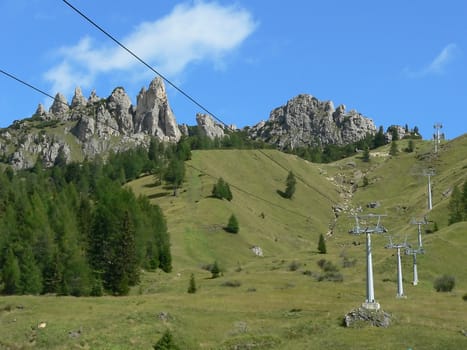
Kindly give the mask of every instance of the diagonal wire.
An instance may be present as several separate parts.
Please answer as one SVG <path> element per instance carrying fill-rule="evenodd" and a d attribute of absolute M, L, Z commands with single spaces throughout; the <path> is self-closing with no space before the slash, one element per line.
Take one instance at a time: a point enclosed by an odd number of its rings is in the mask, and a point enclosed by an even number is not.
<path fill-rule="evenodd" d="M 100 26 L 94 21 L 74 6 L 67 0 L 61 0 L 68 6 L 101 32 L 113 41 L 119 46 L 136 59 L 145 66 L 164 80 L 168 84 L 174 88 L 185 97 L 208 114 L 210 115 L 226 127 L 228 125 L 213 113 L 211 112 L 194 98 L 176 85 L 172 82 L 166 77 L 155 69 L 127 47 L 107 31 Z"/>

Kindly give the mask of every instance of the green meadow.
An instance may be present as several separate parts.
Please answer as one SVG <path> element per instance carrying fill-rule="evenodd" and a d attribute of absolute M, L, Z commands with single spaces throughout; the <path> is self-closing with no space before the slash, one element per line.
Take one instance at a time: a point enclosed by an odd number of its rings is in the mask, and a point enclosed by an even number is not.
<path fill-rule="evenodd" d="M 314 164 L 276 150 L 195 150 L 187 163 L 185 180 L 177 196 L 166 185 L 156 185 L 153 176 L 144 176 L 126 185 L 137 194 L 146 196 L 163 209 L 171 236 L 173 267 L 172 273 L 142 271 L 142 282 L 125 297 L 103 297 L 13 296 L 0 298 L 0 349 L 151 349 L 168 328 L 181 349 L 460 349 L 467 348 L 467 301 L 462 298 L 467 294 L 467 222 L 448 225 L 450 192 L 454 185 L 461 186 L 467 179 L 467 135 L 443 144 L 438 154 L 434 156 L 430 141 L 416 141 L 414 153 L 406 153 L 407 141 L 398 141 L 399 155 L 389 156 L 389 145 L 372 151 L 369 163 L 359 155 L 329 164 Z M 375 298 L 393 319 L 389 328 L 380 328 L 363 325 L 351 329 L 342 326 L 345 314 L 365 302 L 366 280 L 365 237 L 348 234 L 355 223 L 355 214 L 382 214 L 382 224 L 389 230 L 386 234 L 372 236 L 375 291 Z M 410 220 L 425 218 L 430 222 L 423 226 L 423 243 L 426 254 L 417 256 L 419 285 L 412 285 L 412 256 L 402 256 L 404 291 L 407 298 L 396 298 L 397 283 L 395 250 L 385 248 L 391 235 L 395 241 L 417 245 L 417 228 Z M 221 176 L 229 184 L 233 195 L 232 201 L 211 198 L 212 187 Z M 435 292 L 433 281 L 443 274 L 454 275 L 456 284 L 452 292 Z M 281 196 L 289 170 L 297 178 L 296 191 L 291 200 Z M 336 268 L 339 278 L 335 280 L 320 279 L 324 272 L 317 263 L 324 258 Z M 427 210 L 427 178 L 422 171 L 431 168 L 436 172 L 432 177 L 433 209 Z M 240 229 L 236 235 L 224 230 L 232 213 L 237 217 Z M 320 233 L 326 237 L 327 254 L 319 254 L 317 248 Z M 220 277 L 214 279 L 207 267 L 216 261 L 222 270 Z M 186 293 L 192 273 L 196 281 L 197 293 Z M 261 247 L 263 256 L 254 255 L 252 247 Z M 367 208 L 368 203 L 377 203 L 377 208 Z"/>

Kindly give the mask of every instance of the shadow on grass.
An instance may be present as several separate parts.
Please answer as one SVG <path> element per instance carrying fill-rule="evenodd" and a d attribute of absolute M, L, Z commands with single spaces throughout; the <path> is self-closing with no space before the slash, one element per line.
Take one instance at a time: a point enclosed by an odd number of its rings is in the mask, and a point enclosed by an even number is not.
<path fill-rule="evenodd" d="M 144 185 L 144 187 L 149 188 L 154 188 L 159 186 L 162 184 L 159 182 L 152 182 L 154 183 L 149 183 Z"/>
<path fill-rule="evenodd" d="M 162 192 L 160 193 L 159 193 L 148 195 L 148 198 L 151 199 L 159 198 L 169 196 L 167 195 L 171 195 L 174 193 L 170 192 Z"/>
<path fill-rule="evenodd" d="M 276 191 L 282 198 L 289 199 L 289 198 L 286 193 L 280 190 L 276 190 Z"/>

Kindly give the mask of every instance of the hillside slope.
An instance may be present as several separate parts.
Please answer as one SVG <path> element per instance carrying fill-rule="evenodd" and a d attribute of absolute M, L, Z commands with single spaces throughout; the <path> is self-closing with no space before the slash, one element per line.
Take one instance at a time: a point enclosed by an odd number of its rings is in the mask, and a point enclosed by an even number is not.
<path fill-rule="evenodd" d="M 372 151 L 371 162 L 364 162 L 359 155 L 330 164 L 313 164 L 274 150 L 232 150 L 196 151 L 187 163 L 186 179 L 178 196 L 174 197 L 170 188 L 155 185 L 153 176 L 143 177 L 127 185 L 136 193 L 147 196 L 164 209 L 172 239 L 173 273 L 143 272 L 141 284 L 127 297 L 80 298 L 41 296 L 16 296 L 0 298 L 0 348 L 24 348 L 32 345 L 41 349 L 91 348 L 96 349 L 150 349 L 168 328 L 182 349 L 325 349 L 334 348 L 357 349 L 464 349 L 467 339 L 461 332 L 467 330 L 467 302 L 461 298 L 467 293 L 467 270 L 465 262 L 467 222 L 447 226 L 447 204 L 449 200 L 449 188 L 466 180 L 467 136 L 443 144 L 438 157 L 431 156 L 429 142 L 417 141 L 415 153 L 402 152 L 394 157 L 388 156 L 389 146 Z M 411 217 L 427 217 L 438 222 L 439 231 L 422 235 L 426 254 L 418 256 L 419 285 L 412 286 L 412 260 L 410 256 L 402 256 L 405 299 L 396 298 L 396 259 L 393 250 L 386 250 L 387 236 L 373 238 L 375 296 L 384 310 L 392 314 L 392 325 L 386 329 L 371 327 L 343 328 L 343 316 L 352 309 L 361 305 L 365 298 L 365 238 L 347 233 L 354 224 L 352 213 L 384 213 L 383 223 L 394 238 L 416 243 L 416 226 L 410 224 Z M 231 202 L 210 197 L 212 186 L 222 176 L 230 185 L 234 196 Z M 456 286 L 451 293 L 437 293 L 433 287 L 433 280 L 444 273 L 455 276 Z M 428 167 L 433 167 L 437 173 L 433 178 L 433 211 L 427 212 L 426 177 L 416 175 Z M 280 196 L 289 170 L 294 172 L 298 180 L 296 194 L 291 201 Z M 319 280 L 324 274 L 317 263 L 323 259 L 332 263 L 337 271 L 333 281 Z M 238 234 L 226 233 L 223 228 L 232 212 L 239 218 L 240 230 Z M 223 272 L 221 277 L 213 279 L 203 267 L 218 260 Z M 317 254 L 318 237 L 321 233 L 326 235 L 327 254 Z M 198 288 L 195 294 L 186 293 L 192 273 Z M 251 246 L 261 246 L 264 257 L 254 256 Z M 371 202 L 378 202 L 379 207 L 370 210 L 366 205 Z M 47 328 L 38 329 L 37 324 L 47 321 Z M 408 141 L 398 141 L 401 152 Z M 368 186 L 363 186 L 364 175 L 369 181 Z M 423 228 L 433 228 L 432 223 Z"/>

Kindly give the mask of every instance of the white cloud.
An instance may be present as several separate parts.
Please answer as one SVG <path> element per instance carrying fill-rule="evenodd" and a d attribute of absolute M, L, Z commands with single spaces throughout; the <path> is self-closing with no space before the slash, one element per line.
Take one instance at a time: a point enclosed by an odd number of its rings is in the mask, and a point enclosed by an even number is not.
<path fill-rule="evenodd" d="M 418 71 L 414 71 L 406 67 L 404 71 L 407 76 L 413 78 L 417 78 L 435 74 L 442 74 L 444 71 L 446 66 L 453 60 L 456 55 L 458 51 L 458 46 L 454 43 L 450 43 L 442 49 L 440 53 L 427 65 Z"/>
<path fill-rule="evenodd" d="M 202 61 L 211 61 L 215 67 L 222 66 L 222 59 L 226 54 L 239 47 L 242 43 L 255 29 L 257 25 L 248 11 L 234 6 L 222 6 L 214 2 L 210 3 L 197 1 L 191 5 L 186 4 L 178 5 L 166 16 L 152 22 L 144 22 L 120 41 L 132 51 L 162 74 L 172 77 L 180 75 L 190 63 Z M 95 42 L 89 37 L 84 37 L 77 44 L 60 48 L 57 53 L 61 61 L 44 74 L 44 78 L 52 83 L 54 92 L 59 91 L 66 94 L 70 93 L 75 86 L 89 87 L 100 74 L 111 72 L 127 72 L 133 76 L 135 68 L 139 69 L 141 76 L 145 77 L 143 65 L 128 53 L 118 46 L 103 45 Z"/>

